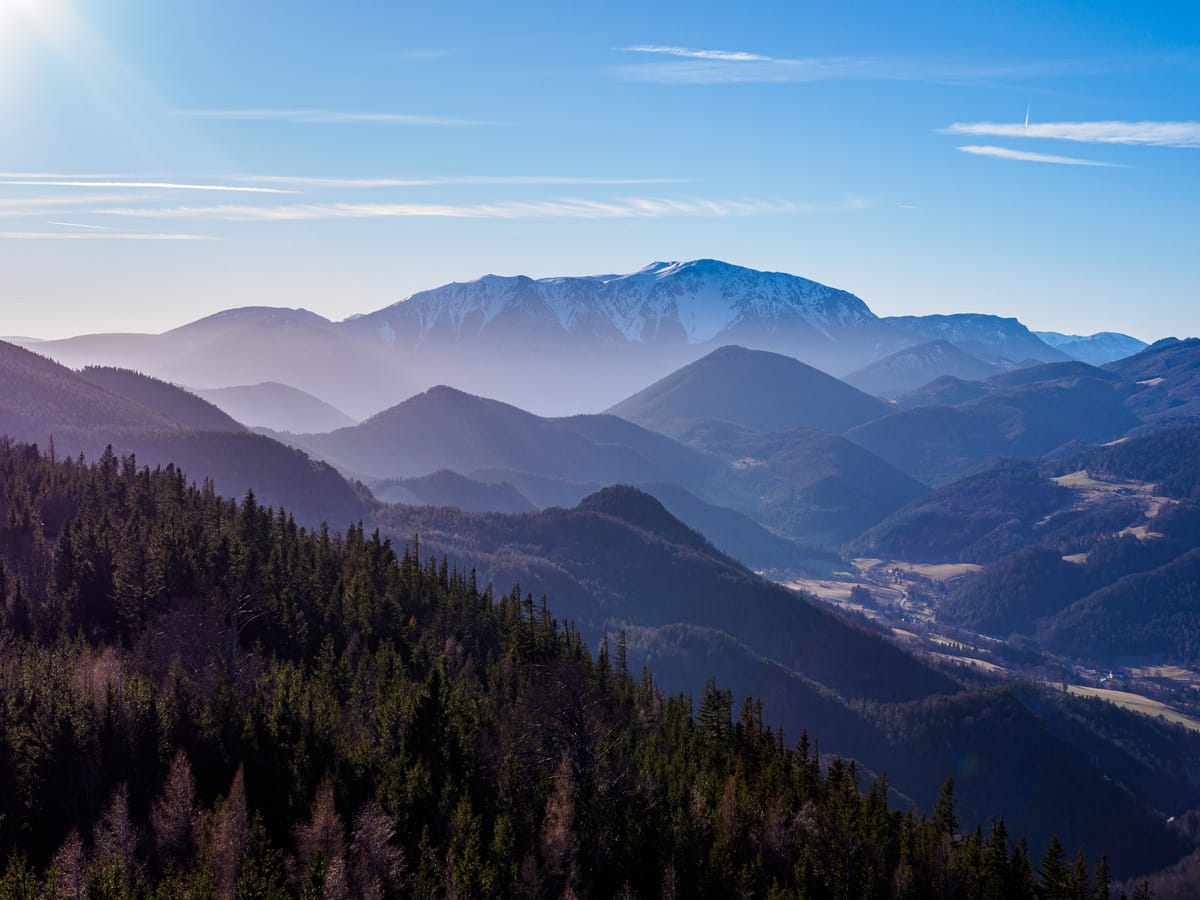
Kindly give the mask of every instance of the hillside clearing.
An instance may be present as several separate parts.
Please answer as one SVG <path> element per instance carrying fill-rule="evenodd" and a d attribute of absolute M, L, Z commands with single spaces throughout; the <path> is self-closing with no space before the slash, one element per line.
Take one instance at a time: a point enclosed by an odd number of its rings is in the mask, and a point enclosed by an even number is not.
<path fill-rule="evenodd" d="M 1135 693 L 1102 688 L 1097 688 L 1080 685 L 1068 685 L 1068 692 L 1078 695 L 1099 697 L 1127 709 L 1148 715 L 1161 717 L 1195 731 L 1200 731 L 1200 721 L 1183 714 L 1161 702 Z"/>

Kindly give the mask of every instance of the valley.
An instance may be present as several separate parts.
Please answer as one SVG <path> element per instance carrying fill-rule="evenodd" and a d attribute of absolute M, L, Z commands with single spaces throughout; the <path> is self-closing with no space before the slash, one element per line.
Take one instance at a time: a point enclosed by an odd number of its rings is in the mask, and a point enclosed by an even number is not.
<path fill-rule="evenodd" d="M 1166 819 L 1200 808 L 1192 760 L 1200 758 L 1200 629 L 1190 618 L 1193 586 L 1200 591 L 1200 511 L 1195 502 L 1193 460 L 1200 460 L 1200 419 L 1162 418 L 1144 392 L 1173 390 L 1189 366 L 1200 368 L 1200 346 L 1167 341 L 1140 351 L 1139 374 L 1169 354 L 1170 374 L 1137 381 L 1066 356 L 1016 323 L 984 317 L 876 320 L 843 294 L 782 276 L 702 261 L 630 275 L 637 297 L 686 297 L 703 304 L 763 281 L 755 303 L 733 307 L 779 317 L 793 303 L 810 316 L 832 304 L 851 304 L 838 341 L 870 340 L 875 360 L 848 382 L 777 348 L 784 331 L 751 347 L 727 343 L 652 379 L 633 365 L 643 382 L 603 411 L 545 415 L 449 384 L 435 384 L 359 420 L 323 399 L 330 389 L 274 369 L 255 369 L 261 384 L 191 392 L 170 381 L 112 365 L 104 341 L 71 343 L 109 364 L 75 370 L 26 349 L 0 344 L 0 373 L 18 403 L 0 409 L 0 430 L 19 443 L 53 439 L 53 458 L 97 458 L 131 478 L 146 463 L 168 473 L 184 468 L 196 486 L 276 511 L 315 534 L 402 548 L 500 592 L 563 624 L 572 639 L 598 653 L 619 635 L 626 667 L 648 667 L 662 690 L 703 697 L 713 678 L 738 696 L 761 697 L 763 719 L 789 735 L 819 734 L 822 748 L 888 777 L 913 806 L 934 804 L 947 771 L 955 774 L 959 812 L 980 823 L 1000 809 L 1012 827 L 1040 844 L 1056 834 L 1091 852 L 1111 846 L 1117 827 L 1090 812 L 1098 802 L 1141 824 L 1144 840 L 1112 858 L 1115 870 L 1130 876 L 1168 865 L 1191 845 Z M 279 325 L 325 347 L 369 335 L 360 317 L 352 330 L 334 330 L 309 316 L 255 309 L 188 326 L 166 341 L 220 337 L 234 348 Z M 559 302 L 559 286 L 487 280 L 440 294 L 438 316 L 464 316 L 473 303 Z M 1014 807 L 1001 794 L 1017 791 L 1029 746 L 1045 748 L 1039 799 Z M 169 617 L 180 603 L 140 575 L 144 608 Z M 612 292 L 613 316 L 629 286 L 610 279 L 575 287 Z M 276 627 L 286 629 L 286 599 L 276 596 Z M 556 363 L 552 356 L 527 365 L 522 379 Z M 454 318 L 453 341 L 465 340 L 467 318 Z M 902 342 L 928 341 L 898 352 L 880 329 Z M 255 652 L 235 639 L 232 659 Z M 1146 610 L 1146 598 L 1162 596 L 1161 611 Z"/>

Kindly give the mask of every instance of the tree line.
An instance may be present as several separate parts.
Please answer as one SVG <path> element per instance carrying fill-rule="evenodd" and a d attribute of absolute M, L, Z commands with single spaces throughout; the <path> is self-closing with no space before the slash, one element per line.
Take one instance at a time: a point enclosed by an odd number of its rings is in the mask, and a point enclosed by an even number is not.
<path fill-rule="evenodd" d="M 1107 861 L 1073 857 L 1056 840 L 1036 855 L 997 818 L 983 827 L 957 822 L 951 781 L 931 812 L 893 808 L 886 779 L 865 780 L 852 762 L 825 754 L 805 732 L 793 744 L 765 721 L 761 704 L 709 683 L 699 698 L 663 694 L 647 671 L 631 672 L 622 633 L 590 650 L 579 631 L 518 587 L 501 594 L 443 558 L 422 556 L 418 537 L 399 552 L 377 532 L 305 530 L 282 510 L 222 498 L 172 466 L 152 470 L 108 452 L 92 464 L 0 440 L 0 897 L 118 898 L 435 897 L 1108 898 Z"/>

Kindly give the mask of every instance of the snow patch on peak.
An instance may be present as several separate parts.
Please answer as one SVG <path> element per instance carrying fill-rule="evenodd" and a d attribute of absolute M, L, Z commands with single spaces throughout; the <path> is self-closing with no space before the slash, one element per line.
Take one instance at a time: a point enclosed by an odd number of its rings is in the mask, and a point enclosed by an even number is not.
<path fill-rule="evenodd" d="M 378 313 L 385 318 L 398 315 L 415 319 L 422 339 L 436 327 L 448 326 L 458 335 L 469 321 L 471 328 L 482 328 L 507 309 L 515 307 L 533 315 L 551 317 L 569 334 L 592 333 L 623 337 L 627 342 L 642 343 L 681 333 L 689 343 L 705 343 L 733 326 L 745 323 L 772 328 L 797 320 L 830 337 L 830 329 L 876 319 L 872 311 L 856 296 L 791 274 L 762 272 L 711 259 L 687 261 L 655 261 L 637 271 L 622 275 L 540 278 L 487 275 L 474 282 L 456 283 L 417 294 Z"/>

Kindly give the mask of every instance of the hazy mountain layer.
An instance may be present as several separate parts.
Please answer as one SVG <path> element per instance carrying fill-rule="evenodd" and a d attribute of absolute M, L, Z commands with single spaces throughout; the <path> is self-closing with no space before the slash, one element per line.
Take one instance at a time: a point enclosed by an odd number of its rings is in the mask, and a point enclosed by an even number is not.
<path fill-rule="evenodd" d="M 246 430 L 244 426 L 220 408 L 195 394 L 166 382 L 128 370 L 105 367 L 87 367 L 79 372 L 82 378 L 114 394 L 124 397 L 165 415 L 189 429 L 203 431 L 241 432 Z"/>
<path fill-rule="evenodd" d="M 888 405 L 800 361 L 780 354 L 728 345 L 675 372 L 612 407 L 609 412 L 661 432 L 679 437 L 695 419 L 721 419 L 755 431 L 778 431 L 799 428 L 818 428 L 838 432 L 888 414 Z"/>
<path fill-rule="evenodd" d="M 96 364 L 125 367 L 204 389 L 277 381 L 323 398 L 355 418 L 363 418 L 439 382 L 503 400 L 548 415 L 603 409 L 717 347 L 730 343 L 783 353 L 828 372 L 843 375 L 909 346 L 942 339 L 986 360 L 1007 365 L 1069 358 L 1041 341 L 1015 320 L 972 314 L 878 319 L 858 296 L 793 275 L 758 271 L 713 260 L 677 263 L 655 263 L 631 274 L 537 279 L 495 276 L 421 292 L 383 309 L 335 323 L 304 310 L 256 307 L 228 310 L 159 335 L 130 334 L 90 335 L 38 344 L 40 351 L 73 367 Z"/>
<path fill-rule="evenodd" d="M 968 381 L 981 381 L 999 372 L 1000 368 L 968 353 L 945 341 L 938 340 L 899 351 L 844 377 L 845 382 L 873 396 L 895 399 L 944 376 L 949 376 Z"/>
<path fill-rule="evenodd" d="M 1093 365 L 1102 365 L 1137 354 L 1148 346 L 1145 342 L 1124 334 L 1112 332 L 1101 332 L 1086 336 L 1066 334 L 1055 332 L 1033 332 L 1044 342 L 1074 358 Z"/>
<path fill-rule="evenodd" d="M 192 389 L 196 393 L 247 426 L 294 433 L 313 433 L 326 432 L 356 424 L 352 418 L 319 398 L 291 386 L 274 382 L 263 382 L 258 384 L 206 389 Z"/>
<path fill-rule="evenodd" d="M 246 432 L 234 423 L 237 431 L 201 431 L 188 428 L 164 412 L 97 386 L 77 373 L 26 350 L 0 342 L 0 394 L 6 398 L 0 405 L 0 436 L 47 446 L 51 440 L 59 457 L 82 454 L 96 460 L 110 444 L 116 453 L 134 453 L 142 464 L 183 467 L 199 480 L 211 479 L 217 489 L 236 497 L 252 489 L 264 504 L 287 505 L 306 525 L 361 517 L 369 502 L 333 469 L 267 437 Z M 169 408 L 191 417 L 207 408 L 209 417 L 217 411 L 179 389 L 130 373 L 106 373 L 98 377 L 149 401 L 164 401 Z"/>
<path fill-rule="evenodd" d="M 1140 422 L 1125 406 L 1132 388 L 1110 373 L 1075 361 L 1025 369 L 994 377 L 988 382 L 989 392 L 975 400 L 951 407 L 917 407 L 897 412 L 849 431 L 846 436 L 928 485 L 941 483 L 994 456 L 1041 456 L 1073 442 L 1096 443 L 1117 439 Z"/>

